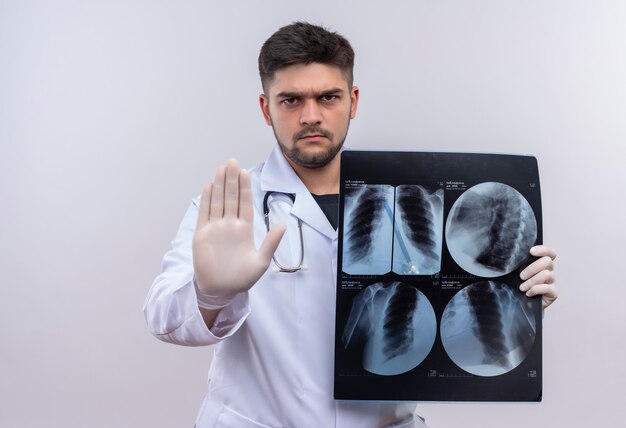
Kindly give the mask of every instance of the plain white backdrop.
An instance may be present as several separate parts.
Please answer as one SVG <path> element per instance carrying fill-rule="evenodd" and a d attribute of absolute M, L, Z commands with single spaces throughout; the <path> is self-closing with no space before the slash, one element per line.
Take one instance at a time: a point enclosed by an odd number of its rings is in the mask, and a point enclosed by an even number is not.
<path fill-rule="evenodd" d="M 361 89 L 360 107 L 347 142 L 353 148 L 531 153 L 539 159 L 543 200 L 544 241 L 558 249 L 557 272 L 561 298 L 544 316 L 544 401 L 539 404 L 420 404 L 420 411 L 432 427 L 617 426 L 626 416 L 623 396 L 626 389 L 626 289 L 621 269 L 624 265 L 626 167 L 626 3 L 619 1 L 449 1 L 314 1 L 188 1 L 0 0 L 0 427 L 191 427 L 203 395 L 211 348 L 182 348 L 158 342 L 148 334 L 141 311 L 143 300 L 186 207 L 221 162 L 236 156 L 245 167 L 263 161 L 275 142 L 270 128 L 264 124 L 258 105 L 259 83 L 256 60 L 262 42 L 281 26 L 302 18 L 344 33 L 356 50 L 355 82 Z"/>

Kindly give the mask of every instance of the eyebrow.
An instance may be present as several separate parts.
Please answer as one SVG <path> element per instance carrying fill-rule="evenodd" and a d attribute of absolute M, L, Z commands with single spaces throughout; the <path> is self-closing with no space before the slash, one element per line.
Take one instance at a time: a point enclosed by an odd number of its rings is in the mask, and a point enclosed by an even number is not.
<path fill-rule="evenodd" d="M 302 97 L 306 95 L 310 95 L 318 97 L 329 95 L 335 95 L 340 94 L 344 92 L 344 90 L 340 88 L 332 88 L 326 90 L 314 93 L 310 93 L 291 91 L 285 91 L 279 92 L 276 96 L 280 98 L 297 98 Z"/>

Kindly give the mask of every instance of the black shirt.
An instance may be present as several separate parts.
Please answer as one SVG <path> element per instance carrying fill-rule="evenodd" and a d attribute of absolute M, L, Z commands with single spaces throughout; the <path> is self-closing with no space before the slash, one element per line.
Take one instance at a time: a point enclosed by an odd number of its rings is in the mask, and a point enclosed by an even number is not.
<path fill-rule="evenodd" d="M 312 194 L 312 195 L 326 216 L 332 226 L 336 231 L 338 224 L 339 195 L 340 194 L 334 194 L 318 195 Z"/>

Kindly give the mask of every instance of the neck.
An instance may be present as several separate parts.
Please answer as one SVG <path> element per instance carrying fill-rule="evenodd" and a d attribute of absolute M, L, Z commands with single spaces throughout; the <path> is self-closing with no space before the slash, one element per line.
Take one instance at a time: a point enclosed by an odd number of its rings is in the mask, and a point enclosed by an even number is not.
<path fill-rule="evenodd" d="M 340 164 L 340 154 L 337 155 L 331 162 L 325 166 L 320 168 L 308 168 L 298 165 L 287 159 L 291 166 L 307 188 L 310 193 L 319 195 L 328 194 L 339 194 Z"/>

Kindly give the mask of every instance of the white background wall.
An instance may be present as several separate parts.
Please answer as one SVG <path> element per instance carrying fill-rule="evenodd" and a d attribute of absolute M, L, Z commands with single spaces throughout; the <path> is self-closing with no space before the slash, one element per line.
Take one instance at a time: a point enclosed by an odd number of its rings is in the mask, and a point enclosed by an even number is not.
<path fill-rule="evenodd" d="M 348 142 L 352 147 L 528 153 L 538 156 L 542 182 L 545 241 L 559 250 L 557 270 L 561 298 L 546 314 L 544 332 L 544 401 L 537 405 L 483 404 L 423 404 L 420 409 L 432 427 L 617 426 L 626 416 L 626 332 L 624 267 L 626 160 L 626 2 L 616 1 L 410 1 L 382 2 L 204 1 L 128 0 L 124 1 L 64 0 L 52 1 L 0 0 L 0 427 L 191 427 L 204 392 L 211 348 L 191 349 L 164 344 L 149 336 L 141 312 L 143 300 L 186 207 L 218 165 L 233 155 L 246 167 L 263 160 L 275 141 L 259 112 L 256 60 L 261 43 L 277 28 L 300 18 L 323 24 L 348 36 L 357 51 L 355 78 L 362 95 L 358 117 L 353 121 Z"/>

